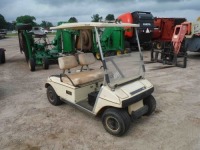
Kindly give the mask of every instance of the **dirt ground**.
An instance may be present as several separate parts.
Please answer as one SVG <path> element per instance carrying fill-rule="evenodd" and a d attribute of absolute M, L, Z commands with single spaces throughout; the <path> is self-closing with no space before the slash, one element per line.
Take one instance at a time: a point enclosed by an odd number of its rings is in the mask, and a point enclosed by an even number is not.
<path fill-rule="evenodd" d="M 200 90 L 200 53 L 193 53 L 189 54 L 188 65 L 186 69 L 175 67 L 171 67 L 158 63 L 146 63 L 146 78 L 152 82 L 155 88 L 155 92 L 153 94 L 157 101 L 157 108 L 155 113 L 149 117 L 143 117 L 132 123 L 130 129 L 124 137 L 115 137 L 107 133 L 102 126 L 101 119 L 89 115 L 71 106 L 66 104 L 57 107 L 53 106 L 48 102 L 44 85 L 48 76 L 62 72 L 58 69 L 58 65 L 51 65 L 49 70 L 45 70 L 37 67 L 35 72 L 30 72 L 23 54 L 20 54 L 18 42 L 16 37 L 0 40 L 0 47 L 6 48 L 6 63 L 0 65 L 0 149 L 11 150 L 60 150 L 64 149 L 71 150 L 99 150 L 103 149 L 124 150 L 141 150 L 145 149 L 152 150 L 200 150 Z M 146 51 L 144 54 L 145 61 L 150 61 L 150 52 Z"/>

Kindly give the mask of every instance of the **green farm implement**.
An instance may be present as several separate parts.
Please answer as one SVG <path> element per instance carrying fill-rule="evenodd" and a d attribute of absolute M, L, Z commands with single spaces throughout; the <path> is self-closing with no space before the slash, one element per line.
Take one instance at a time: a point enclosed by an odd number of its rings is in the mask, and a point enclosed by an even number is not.
<path fill-rule="evenodd" d="M 48 69 L 49 67 L 50 62 L 55 61 L 57 61 L 58 57 L 62 56 L 63 54 L 72 53 L 75 51 L 74 46 L 74 37 L 72 37 L 76 34 L 72 31 L 60 30 L 58 30 L 54 39 L 50 44 L 49 41 L 45 33 L 41 31 L 33 32 L 31 31 L 32 27 L 31 25 L 25 24 L 18 24 L 17 26 L 19 39 L 20 51 L 24 53 L 30 69 L 30 71 L 35 71 L 35 67 L 38 66 L 43 66 L 44 69 Z"/>
<path fill-rule="evenodd" d="M 90 29 L 75 30 L 69 29 L 57 30 L 55 37 L 50 43 L 45 33 L 40 31 L 34 32 L 31 30 L 33 26 L 25 24 L 19 24 L 17 25 L 19 41 L 20 49 L 25 55 L 25 57 L 31 71 L 35 71 L 36 66 L 43 66 L 44 69 L 48 69 L 50 62 L 55 61 L 61 56 L 74 54 L 78 52 L 82 52 L 86 53 L 91 52 L 95 55 L 97 59 L 101 58 L 99 51 L 99 47 L 97 43 L 97 36 L 94 30 Z M 102 43 L 102 50 L 105 57 L 122 54 L 122 53 L 126 53 L 124 46 L 124 28 L 120 27 L 109 27 L 107 28 L 102 28 L 98 29 L 100 42 Z M 67 24 L 64 22 L 59 22 L 58 25 Z"/>
<path fill-rule="evenodd" d="M 102 50 L 105 57 L 116 55 L 118 55 L 124 52 L 125 48 L 124 47 L 124 29 L 120 27 L 113 27 L 109 28 L 105 28 L 100 36 L 100 41 L 102 44 Z M 94 48 L 93 52 L 98 60 L 99 58 L 100 60 L 100 55 L 99 50 L 97 46 L 96 41 L 94 41 Z"/>

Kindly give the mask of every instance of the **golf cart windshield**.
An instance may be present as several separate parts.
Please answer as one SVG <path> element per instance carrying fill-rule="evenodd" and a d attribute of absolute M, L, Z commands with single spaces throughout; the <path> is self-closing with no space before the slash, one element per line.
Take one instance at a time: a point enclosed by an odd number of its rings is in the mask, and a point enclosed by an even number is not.
<path fill-rule="evenodd" d="M 138 52 L 132 52 L 130 53 L 129 53 L 118 56 L 105 57 L 105 61 L 106 63 L 109 82 L 108 84 L 112 87 L 116 87 L 118 85 L 131 81 L 140 77 L 143 76 L 143 72 L 142 65 L 140 58 L 140 53 Z"/>

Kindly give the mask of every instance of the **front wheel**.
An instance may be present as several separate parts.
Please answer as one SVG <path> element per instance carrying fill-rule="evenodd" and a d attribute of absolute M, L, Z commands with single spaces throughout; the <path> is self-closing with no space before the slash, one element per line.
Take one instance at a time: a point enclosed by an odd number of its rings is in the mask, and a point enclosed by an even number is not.
<path fill-rule="evenodd" d="M 130 126 L 131 121 L 127 111 L 123 110 L 116 109 L 112 108 L 110 108 L 106 110 L 102 116 L 102 123 L 106 131 L 113 135 L 117 136 L 121 136 L 126 133 Z"/>
<path fill-rule="evenodd" d="M 146 114 L 143 115 L 149 116 L 150 115 L 155 111 L 156 107 L 156 102 L 155 98 L 151 95 L 149 96 L 143 100 L 145 106 L 146 104 L 148 106 L 148 110 Z"/>
<path fill-rule="evenodd" d="M 28 62 L 28 63 L 30 70 L 31 71 L 35 71 L 35 65 L 36 67 L 35 60 L 32 58 L 30 58 Z"/>
<path fill-rule="evenodd" d="M 56 93 L 52 86 L 48 86 L 47 89 L 47 96 L 48 100 L 52 105 L 57 106 L 62 104 L 63 103 L 60 99 L 60 98 Z"/>

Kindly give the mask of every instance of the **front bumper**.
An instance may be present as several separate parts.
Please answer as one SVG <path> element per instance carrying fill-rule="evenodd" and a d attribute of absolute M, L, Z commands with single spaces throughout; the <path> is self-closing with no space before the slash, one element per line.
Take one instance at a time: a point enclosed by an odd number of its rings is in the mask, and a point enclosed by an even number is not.
<path fill-rule="evenodd" d="M 141 100 L 149 96 L 149 94 L 150 96 L 152 92 L 153 94 L 154 88 L 155 87 L 153 87 L 149 89 L 144 92 L 141 92 L 141 93 L 126 100 L 122 101 L 122 108 L 128 107 L 128 106 Z"/>

